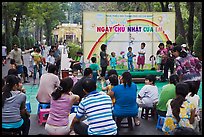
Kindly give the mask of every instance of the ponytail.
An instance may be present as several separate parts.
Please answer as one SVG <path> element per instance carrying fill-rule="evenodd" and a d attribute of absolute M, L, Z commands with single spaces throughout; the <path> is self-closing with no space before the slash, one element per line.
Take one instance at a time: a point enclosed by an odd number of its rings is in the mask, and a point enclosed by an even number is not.
<path fill-rule="evenodd" d="M 63 92 L 62 93 L 63 89 L 61 86 L 58 86 L 56 89 L 51 95 L 53 98 L 53 100 L 56 100 L 60 98 Z"/>
<path fill-rule="evenodd" d="M 54 100 L 58 100 L 61 96 L 63 93 L 68 93 L 71 89 L 73 86 L 73 80 L 69 77 L 62 79 L 60 83 L 60 87 L 59 85 L 56 89 L 51 95 L 53 99 Z"/>
<path fill-rule="evenodd" d="M 182 96 L 180 95 L 179 94 L 176 98 L 171 101 L 170 106 L 171 104 L 172 113 L 176 119 L 178 123 L 180 120 L 180 116 L 179 118 L 180 110 L 181 106 L 185 100 L 186 99 Z"/>
<path fill-rule="evenodd" d="M 12 91 L 13 85 L 14 87 L 16 83 L 17 85 L 19 81 L 15 75 L 8 75 L 6 78 L 6 83 L 4 87 L 2 89 L 3 94 L 2 95 L 2 109 L 4 105 L 6 99 L 12 96 L 11 92 L 9 91 Z"/>

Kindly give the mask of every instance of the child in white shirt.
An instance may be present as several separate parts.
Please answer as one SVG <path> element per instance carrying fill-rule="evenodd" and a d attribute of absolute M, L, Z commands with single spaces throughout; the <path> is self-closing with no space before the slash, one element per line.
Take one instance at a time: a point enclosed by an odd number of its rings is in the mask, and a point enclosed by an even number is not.
<path fill-rule="evenodd" d="M 46 69 L 47 71 L 50 64 L 56 65 L 55 64 L 54 51 L 53 49 L 50 49 L 48 57 L 46 59 L 47 67 L 46 65 Z"/>
<path fill-rule="evenodd" d="M 146 76 L 145 80 L 145 84 L 139 92 L 138 95 L 137 102 L 139 107 L 154 107 L 152 106 L 158 102 L 159 93 L 158 95 L 158 89 L 156 85 L 155 86 L 156 77 L 153 75 L 149 75 L 147 76 Z"/>

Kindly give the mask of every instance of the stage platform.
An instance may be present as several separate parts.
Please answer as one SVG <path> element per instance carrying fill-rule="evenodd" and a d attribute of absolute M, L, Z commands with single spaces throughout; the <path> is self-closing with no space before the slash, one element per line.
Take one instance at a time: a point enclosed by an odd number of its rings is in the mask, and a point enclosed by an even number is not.
<path fill-rule="evenodd" d="M 134 70 L 136 71 L 130 71 L 131 74 L 133 78 L 144 78 L 148 75 L 150 74 L 154 75 L 159 76 L 163 75 L 163 72 L 158 72 L 155 70 L 148 70 L 140 71 Z M 121 75 L 125 72 L 129 70 L 117 70 L 118 75 Z"/>

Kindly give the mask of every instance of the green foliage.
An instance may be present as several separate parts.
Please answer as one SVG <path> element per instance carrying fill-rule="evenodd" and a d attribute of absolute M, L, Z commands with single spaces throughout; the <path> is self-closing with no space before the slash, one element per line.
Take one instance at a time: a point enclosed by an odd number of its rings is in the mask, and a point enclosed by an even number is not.
<path fill-rule="evenodd" d="M 24 37 L 20 37 L 21 48 L 23 52 L 25 49 L 25 38 Z"/>
<path fill-rule="evenodd" d="M 20 41 L 18 37 L 18 36 L 15 35 L 13 38 L 12 43 L 12 45 L 16 44 L 20 49 L 21 46 Z"/>
<path fill-rule="evenodd" d="M 35 41 L 33 37 L 30 37 L 30 48 L 34 47 Z"/>
<path fill-rule="evenodd" d="M 12 49 L 13 44 L 12 46 L 12 40 L 13 38 L 11 36 L 7 38 L 8 41 L 6 47 L 7 45 L 7 52 L 10 52 Z"/>
<path fill-rule="evenodd" d="M 200 32 L 197 36 L 194 42 L 193 48 L 193 52 L 194 51 L 196 56 L 201 60 L 202 60 L 202 33 Z"/>
<path fill-rule="evenodd" d="M 81 51 L 82 53 L 82 48 L 78 45 L 74 43 L 68 43 L 69 53 L 69 57 L 73 59 L 74 59 L 76 55 L 76 52 Z"/>
<path fill-rule="evenodd" d="M 178 35 L 175 41 L 177 45 L 180 45 L 186 43 L 186 40 L 180 35 Z"/>
<path fill-rule="evenodd" d="M 26 50 L 30 49 L 30 40 L 27 36 L 25 39 L 25 48 Z"/>

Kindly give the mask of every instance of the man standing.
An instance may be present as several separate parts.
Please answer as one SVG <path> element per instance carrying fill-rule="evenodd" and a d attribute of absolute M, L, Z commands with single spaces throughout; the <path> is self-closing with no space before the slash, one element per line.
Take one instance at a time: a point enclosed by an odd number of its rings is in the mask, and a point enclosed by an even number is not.
<path fill-rule="evenodd" d="M 166 52 L 167 50 L 166 59 L 166 63 L 164 65 L 164 79 L 163 77 L 162 81 L 166 81 L 168 78 L 168 71 L 170 68 L 170 73 L 173 74 L 174 70 L 174 56 L 173 58 L 172 53 L 173 45 L 171 41 L 167 41 L 166 44 Z"/>
<path fill-rule="evenodd" d="M 58 68 L 58 71 L 60 71 L 61 57 L 61 52 L 58 47 L 60 46 L 57 44 L 54 46 L 54 52 L 55 50 L 54 55 L 54 56 L 57 68 Z"/>
<path fill-rule="evenodd" d="M 22 50 L 19 48 L 18 47 L 15 43 L 13 47 L 14 48 L 11 52 L 10 55 L 10 59 L 14 59 L 16 63 L 17 67 L 17 73 L 22 75 L 22 76 L 24 83 L 29 83 L 29 82 L 25 80 L 25 75 L 23 69 L 23 63 L 24 63 L 23 59 Z"/>

